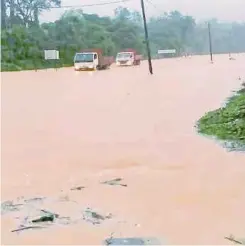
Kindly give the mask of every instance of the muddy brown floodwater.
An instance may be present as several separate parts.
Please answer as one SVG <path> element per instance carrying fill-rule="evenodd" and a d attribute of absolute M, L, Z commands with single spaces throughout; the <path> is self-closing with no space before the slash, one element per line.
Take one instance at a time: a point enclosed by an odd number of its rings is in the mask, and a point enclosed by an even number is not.
<path fill-rule="evenodd" d="M 42 207 L 64 216 L 68 216 L 79 219 L 85 207 L 112 214 L 112 219 L 98 225 L 77 222 L 62 226 L 58 224 L 42 230 L 27 230 L 18 234 L 10 231 L 17 228 L 16 221 L 22 212 L 14 217 L 9 213 L 2 216 L 2 244 L 99 244 L 113 233 L 114 237 L 154 237 L 171 244 L 228 244 L 224 237 L 232 233 L 240 237 L 244 237 L 245 219 L 245 155 L 241 153 L 228 152 L 213 141 L 196 134 L 195 123 L 205 112 L 220 106 L 231 92 L 240 86 L 239 76 L 245 78 L 245 54 L 240 54 L 234 61 L 230 61 L 227 55 L 215 56 L 215 63 L 210 65 L 208 56 L 153 61 L 154 76 L 148 74 L 146 61 L 140 67 L 119 68 L 113 67 L 109 70 L 92 73 L 85 72 L 75 73 L 71 67 L 57 70 L 2 73 L 2 201 L 43 196 L 51 200 Z M 112 185 L 102 182 L 120 177 L 123 185 Z"/>

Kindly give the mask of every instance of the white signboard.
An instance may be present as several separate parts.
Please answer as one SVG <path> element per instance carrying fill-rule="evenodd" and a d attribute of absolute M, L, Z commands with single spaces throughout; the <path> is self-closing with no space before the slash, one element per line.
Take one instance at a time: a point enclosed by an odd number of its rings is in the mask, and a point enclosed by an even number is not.
<path fill-rule="evenodd" d="M 59 58 L 59 51 L 57 50 L 44 50 L 44 56 L 45 60 L 58 60 Z"/>
<path fill-rule="evenodd" d="M 176 50 L 174 49 L 169 49 L 167 50 L 158 50 L 158 54 L 175 54 L 176 52 Z"/>

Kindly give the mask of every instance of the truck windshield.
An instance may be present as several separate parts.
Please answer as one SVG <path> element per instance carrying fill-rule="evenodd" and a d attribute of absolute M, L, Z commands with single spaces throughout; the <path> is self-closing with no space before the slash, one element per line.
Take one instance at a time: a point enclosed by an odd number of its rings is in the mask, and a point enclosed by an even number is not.
<path fill-rule="evenodd" d="M 77 53 L 75 56 L 74 60 L 75 64 L 77 62 L 93 62 L 94 54 L 92 53 Z"/>
<path fill-rule="evenodd" d="M 130 53 L 118 53 L 117 56 L 117 58 L 129 58 L 134 54 Z"/>

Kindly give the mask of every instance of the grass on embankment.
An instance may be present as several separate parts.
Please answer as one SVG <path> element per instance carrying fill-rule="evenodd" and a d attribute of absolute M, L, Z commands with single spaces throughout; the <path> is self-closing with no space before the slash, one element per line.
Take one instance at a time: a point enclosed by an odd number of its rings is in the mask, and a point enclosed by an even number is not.
<path fill-rule="evenodd" d="M 38 61 L 34 63 L 30 60 L 18 60 L 20 61 L 15 61 L 15 63 L 1 63 L 1 72 L 24 71 L 22 70 L 37 70 L 41 69 L 54 68 L 69 67 L 73 65 L 74 64 L 65 64 L 60 61 L 54 62 L 56 61 Z"/>
<path fill-rule="evenodd" d="M 232 146 L 237 146 L 240 148 L 244 149 L 245 145 L 245 83 L 244 81 L 242 89 L 238 91 L 235 95 L 228 99 L 225 106 L 215 110 L 207 113 L 201 118 L 199 120 L 197 124 L 198 132 L 205 135 L 216 137 L 218 139 L 226 141 L 224 142 L 229 142 L 235 144 Z"/>

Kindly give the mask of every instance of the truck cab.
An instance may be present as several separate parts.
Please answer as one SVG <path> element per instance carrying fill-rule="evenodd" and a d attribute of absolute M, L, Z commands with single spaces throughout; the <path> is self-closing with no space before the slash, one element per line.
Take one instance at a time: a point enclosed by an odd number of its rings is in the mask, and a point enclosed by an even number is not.
<path fill-rule="evenodd" d="M 134 65 L 135 60 L 135 56 L 134 52 L 119 52 L 116 57 L 116 65 L 120 66 L 121 65 L 126 65 L 130 66 Z"/>
<path fill-rule="evenodd" d="M 74 57 L 74 68 L 76 71 L 83 70 L 96 70 L 99 64 L 99 57 L 98 53 L 94 52 L 82 52 L 80 53 L 76 53 Z"/>

